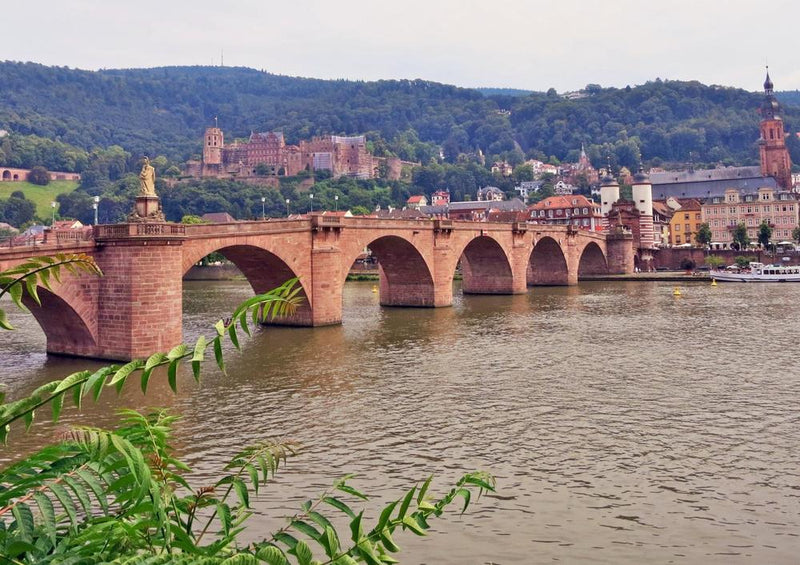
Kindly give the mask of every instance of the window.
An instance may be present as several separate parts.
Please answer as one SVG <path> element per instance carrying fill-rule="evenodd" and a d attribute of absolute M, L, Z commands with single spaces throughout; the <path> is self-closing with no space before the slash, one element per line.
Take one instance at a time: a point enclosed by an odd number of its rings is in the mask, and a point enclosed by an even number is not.
<path fill-rule="evenodd" d="M 695 214 L 695 219 L 699 221 L 700 219 L 701 221 L 701 215 L 702 214 L 699 213 Z"/>
<path fill-rule="evenodd" d="M 691 231 L 690 224 L 685 224 L 684 226 L 684 230 L 687 234 L 692 232 Z"/>
<path fill-rule="evenodd" d="M 675 231 L 677 232 L 681 231 L 681 226 L 680 224 L 676 224 L 675 227 Z"/>
<path fill-rule="evenodd" d="M 588 214 L 588 208 L 583 208 L 583 213 L 584 215 Z"/>
<path fill-rule="evenodd" d="M 680 235 L 677 235 L 675 236 L 676 244 L 681 244 L 681 237 Z"/>

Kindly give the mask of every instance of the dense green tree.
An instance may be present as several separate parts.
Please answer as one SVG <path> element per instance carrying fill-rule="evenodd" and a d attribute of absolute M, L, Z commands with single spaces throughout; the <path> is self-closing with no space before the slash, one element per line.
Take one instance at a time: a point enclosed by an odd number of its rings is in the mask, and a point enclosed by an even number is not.
<path fill-rule="evenodd" d="M 793 229 L 792 234 L 793 241 L 800 242 L 800 226 L 798 226 Z"/>
<path fill-rule="evenodd" d="M 711 242 L 713 237 L 711 229 L 708 223 L 702 223 L 699 227 L 698 231 L 695 236 L 695 241 L 702 247 L 707 247 Z"/>
<path fill-rule="evenodd" d="M 744 249 L 749 245 L 750 241 L 745 224 L 740 222 L 734 230 L 732 239 L 734 244 L 738 245 L 738 249 Z"/>
<path fill-rule="evenodd" d="M 773 230 L 767 222 L 764 219 L 759 226 L 758 237 L 758 241 L 761 246 L 766 249 L 768 246 L 772 237 Z"/>
<path fill-rule="evenodd" d="M 30 170 L 27 176 L 27 179 L 30 183 L 42 186 L 48 185 L 50 181 L 50 176 L 48 171 L 43 167 L 37 165 Z"/>
<path fill-rule="evenodd" d="M 0 200 L 0 222 L 4 222 L 16 227 L 20 227 L 30 222 L 34 219 L 36 211 L 36 207 L 33 202 L 24 198 L 20 198 L 16 195 L 13 195 L 6 200 Z"/>

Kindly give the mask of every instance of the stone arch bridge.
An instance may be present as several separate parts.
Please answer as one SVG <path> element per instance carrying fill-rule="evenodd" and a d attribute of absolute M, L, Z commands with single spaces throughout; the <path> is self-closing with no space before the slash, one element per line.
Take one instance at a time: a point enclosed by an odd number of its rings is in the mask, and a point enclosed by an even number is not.
<path fill-rule="evenodd" d="M 294 316 L 278 321 L 285 325 L 316 326 L 338 324 L 342 318 L 342 293 L 347 274 L 358 256 L 368 247 L 378 261 L 380 277 L 380 303 L 385 306 L 420 307 L 441 307 L 452 305 L 454 274 L 460 261 L 463 278 L 462 289 L 466 294 L 520 294 L 535 285 L 575 285 L 583 275 L 633 272 L 633 247 L 631 235 L 607 235 L 554 225 L 460 222 L 448 220 L 391 220 L 318 216 L 303 219 L 192 225 L 164 224 L 123 224 L 95 226 L 93 236 L 80 241 L 57 231 L 55 239 L 35 248 L 0 248 L 0 269 L 8 268 L 32 256 L 66 252 L 84 252 L 94 256 L 104 273 L 104 277 L 68 276 L 51 291 L 39 289 L 42 307 L 37 307 L 28 296 L 26 300 L 47 337 L 47 352 L 117 360 L 125 360 L 169 349 L 182 341 L 182 280 L 187 271 L 205 256 L 217 251 L 237 265 L 257 294 L 275 287 L 293 277 L 299 277 L 305 301 Z"/>

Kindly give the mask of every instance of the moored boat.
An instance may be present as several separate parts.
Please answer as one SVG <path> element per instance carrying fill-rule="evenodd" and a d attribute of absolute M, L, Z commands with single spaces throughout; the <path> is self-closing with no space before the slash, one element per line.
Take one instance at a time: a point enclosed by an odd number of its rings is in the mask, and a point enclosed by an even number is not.
<path fill-rule="evenodd" d="M 767 265 L 757 262 L 751 262 L 749 266 L 738 271 L 727 269 L 723 271 L 715 270 L 710 272 L 710 276 L 718 281 L 731 282 L 800 282 L 800 266 Z"/>

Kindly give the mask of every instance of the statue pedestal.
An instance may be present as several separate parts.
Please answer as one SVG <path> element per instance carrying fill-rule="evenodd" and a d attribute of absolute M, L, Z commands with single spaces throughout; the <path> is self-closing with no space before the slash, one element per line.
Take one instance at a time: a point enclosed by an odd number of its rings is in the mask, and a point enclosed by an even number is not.
<path fill-rule="evenodd" d="M 150 196 L 142 195 L 136 197 L 135 207 L 133 212 L 128 217 L 128 222 L 145 223 L 163 223 L 166 221 L 161 207 L 160 198 L 157 196 Z"/>

